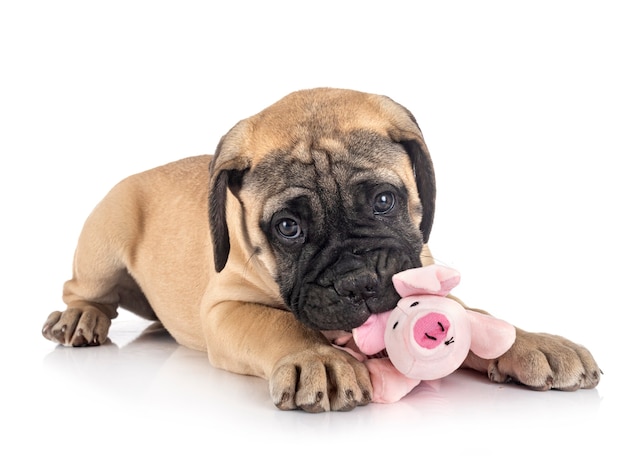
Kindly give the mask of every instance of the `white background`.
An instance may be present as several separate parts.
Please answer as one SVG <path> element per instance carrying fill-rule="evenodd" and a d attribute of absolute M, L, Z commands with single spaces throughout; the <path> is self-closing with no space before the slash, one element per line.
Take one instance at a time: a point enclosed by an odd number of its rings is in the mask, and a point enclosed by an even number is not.
<path fill-rule="evenodd" d="M 619 1 L 464 2 L 336 1 L 297 2 L 23 1 L 0 3 L 0 123 L 2 230 L 1 245 L 3 314 L 0 338 L 2 385 L 0 446 L 21 454 L 37 449 L 50 454 L 100 454 L 158 450 L 201 454 L 219 448 L 301 453 L 327 451 L 406 451 L 479 449 L 490 454 L 607 451 L 622 437 L 611 430 L 626 405 L 622 389 L 624 282 L 624 161 L 626 18 Z M 454 374 L 431 392 L 427 387 L 402 403 L 320 415 L 278 411 L 270 404 L 266 382 L 211 369 L 203 355 L 179 348 L 165 338 L 128 345 L 146 325 L 124 313 L 113 325 L 111 346 L 85 350 L 60 350 L 40 336 L 40 327 L 50 310 L 62 309 L 61 286 L 69 276 L 75 242 L 85 217 L 111 186 L 130 174 L 186 156 L 213 152 L 220 137 L 239 119 L 252 115 L 293 90 L 318 86 L 344 87 L 389 95 L 414 112 L 431 150 L 438 178 L 438 207 L 430 245 L 438 261 L 459 269 L 464 277 L 456 293 L 470 305 L 482 308 L 523 328 L 561 334 L 590 348 L 605 372 L 599 387 L 592 391 L 535 393 L 512 385 L 502 388 L 474 375 Z"/>

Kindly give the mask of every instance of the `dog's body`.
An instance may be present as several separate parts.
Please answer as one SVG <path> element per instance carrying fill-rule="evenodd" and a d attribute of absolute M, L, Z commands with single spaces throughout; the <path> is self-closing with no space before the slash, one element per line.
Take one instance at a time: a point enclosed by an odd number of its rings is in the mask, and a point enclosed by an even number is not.
<path fill-rule="evenodd" d="M 280 409 L 346 410 L 371 401 L 371 385 L 366 367 L 347 353 L 332 346 L 324 331 L 349 330 L 362 324 L 370 314 L 390 310 L 397 300 L 390 277 L 398 271 L 432 263 L 427 243 L 434 216 L 435 182 L 430 157 L 417 123 L 406 109 L 385 97 L 335 89 L 317 89 L 293 93 L 255 116 L 240 122 L 222 139 L 215 156 L 190 157 L 128 178 L 116 186 L 89 216 L 79 240 L 74 261 L 74 277 L 64 285 L 65 312 L 53 312 L 44 325 L 43 336 L 68 346 L 103 344 L 119 306 L 146 318 L 159 320 L 180 344 L 207 352 L 213 365 L 234 372 L 268 378 L 273 401 Z M 572 389 L 593 387 L 599 382 L 599 368 L 587 350 L 561 337 L 518 331 L 515 345 L 498 360 L 483 360 L 471 354 L 464 365 L 487 373 L 492 380 L 502 382 L 512 379 L 536 389 Z"/>

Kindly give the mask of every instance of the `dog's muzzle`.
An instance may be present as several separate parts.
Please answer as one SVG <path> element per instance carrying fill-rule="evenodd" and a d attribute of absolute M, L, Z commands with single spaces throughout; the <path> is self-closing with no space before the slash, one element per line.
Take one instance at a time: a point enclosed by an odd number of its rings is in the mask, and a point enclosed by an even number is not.
<path fill-rule="evenodd" d="M 396 305 L 399 298 L 390 279 L 395 273 L 408 268 L 420 266 L 419 259 L 412 258 L 395 250 L 374 250 L 363 255 L 343 252 L 336 261 L 325 267 L 321 267 L 314 271 L 310 271 L 303 279 L 300 287 L 296 287 L 290 299 L 291 309 L 299 320 L 311 327 L 321 330 L 350 330 L 363 324 L 372 313 L 378 313 L 390 310 Z"/>

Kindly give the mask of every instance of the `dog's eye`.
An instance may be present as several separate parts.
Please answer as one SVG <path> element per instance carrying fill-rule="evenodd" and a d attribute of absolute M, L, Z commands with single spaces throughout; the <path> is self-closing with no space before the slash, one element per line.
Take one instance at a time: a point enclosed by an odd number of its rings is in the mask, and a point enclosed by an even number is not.
<path fill-rule="evenodd" d="M 395 205 L 395 196 L 391 191 L 388 191 L 377 194 L 374 200 L 373 206 L 374 214 L 378 215 L 385 214 L 392 210 Z"/>
<path fill-rule="evenodd" d="M 289 218 L 284 218 L 280 219 L 276 225 L 276 229 L 279 234 L 284 238 L 289 239 L 293 239 L 298 238 L 303 233 L 299 224 L 296 220 Z"/>

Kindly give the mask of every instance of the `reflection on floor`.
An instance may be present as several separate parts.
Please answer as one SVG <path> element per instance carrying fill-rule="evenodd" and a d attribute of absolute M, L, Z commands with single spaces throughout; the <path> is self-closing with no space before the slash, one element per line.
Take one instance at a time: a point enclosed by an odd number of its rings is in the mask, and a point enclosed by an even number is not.
<path fill-rule="evenodd" d="M 202 436 L 210 434 L 210 440 L 235 442 L 238 448 L 256 448 L 257 439 L 273 441 L 273 445 L 298 444 L 305 438 L 306 445 L 324 440 L 337 440 L 333 447 L 354 451 L 361 446 L 367 450 L 398 448 L 433 449 L 458 445 L 460 449 L 488 447 L 499 439 L 516 439 L 516 445 L 534 447 L 536 438 L 551 438 L 546 445 L 562 450 L 562 443 L 553 440 L 556 434 L 567 433 L 570 440 L 572 430 L 593 427 L 601 413 L 601 397 L 598 389 L 579 391 L 575 393 L 530 391 L 520 386 L 492 384 L 485 376 L 473 372 L 459 371 L 439 381 L 423 382 L 408 396 L 398 403 L 389 405 L 373 404 L 345 413 L 338 412 L 312 415 L 301 412 L 281 412 L 270 401 L 267 382 L 262 379 L 233 374 L 211 367 L 205 354 L 178 345 L 159 324 L 132 318 L 114 322 L 108 343 L 100 347 L 72 348 L 51 345 L 42 367 L 46 381 L 38 390 L 41 396 L 61 398 L 66 405 L 57 407 L 53 415 L 80 429 L 78 439 L 98 433 L 103 421 L 118 434 L 130 436 L 139 446 L 138 434 L 159 438 L 181 432 L 183 436 L 167 440 L 173 451 L 180 451 L 180 438 L 187 443 L 203 441 Z M 595 444 L 580 442 L 574 448 Z"/>

